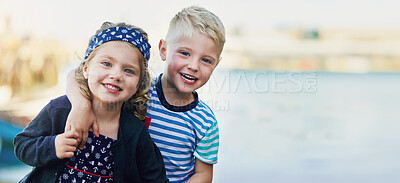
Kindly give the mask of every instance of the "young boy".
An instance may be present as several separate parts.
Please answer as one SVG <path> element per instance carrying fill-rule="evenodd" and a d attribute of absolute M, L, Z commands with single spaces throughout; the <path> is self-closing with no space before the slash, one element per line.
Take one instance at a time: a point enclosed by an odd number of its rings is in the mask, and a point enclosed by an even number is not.
<path fill-rule="evenodd" d="M 194 6 L 182 9 L 171 21 L 166 38 L 159 43 L 160 58 L 166 62 L 164 73 L 154 78 L 148 94 L 149 98 L 147 114 L 145 121 L 152 139 L 160 150 L 163 157 L 168 179 L 172 182 L 211 182 L 213 174 L 213 164 L 217 163 L 217 157 L 219 142 L 219 135 L 217 121 L 211 109 L 199 99 L 196 90 L 205 84 L 220 61 L 220 57 L 225 41 L 225 33 L 223 24 L 217 16 L 203 8 Z M 84 138 L 86 132 L 91 125 L 95 132 L 98 128 L 92 113 L 90 104 L 80 95 L 76 86 L 72 79 L 68 79 L 67 95 L 72 102 L 72 108 L 66 129 L 76 131 Z"/>

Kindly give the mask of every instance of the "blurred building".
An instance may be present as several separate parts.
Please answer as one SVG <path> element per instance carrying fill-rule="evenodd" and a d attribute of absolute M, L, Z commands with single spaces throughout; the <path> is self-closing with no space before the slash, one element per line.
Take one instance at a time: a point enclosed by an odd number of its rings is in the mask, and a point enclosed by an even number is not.
<path fill-rule="evenodd" d="M 231 69 L 250 69 L 296 71 L 304 71 L 313 70 L 335 72 L 377 72 L 400 71 L 400 34 L 400 30 L 370 29 L 314 29 L 292 28 L 282 28 L 273 30 L 235 30 L 230 32 L 224 52 L 224 61 L 220 63 L 223 67 Z"/>
<path fill-rule="evenodd" d="M 9 18 L 6 17 L 0 21 L 0 92 L 0 117 L 7 119 L 11 119 L 13 116 L 12 112 L 14 109 L 13 105 L 27 101 L 39 98 L 45 94 L 47 89 L 57 84 L 59 68 L 67 61 L 70 54 L 69 49 L 57 40 L 50 40 L 43 38 L 38 38 L 33 34 L 21 36 L 15 35 L 11 29 L 11 23 Z M 13 118 L 12 121 L 20 121 L 17 119 Z M 30 107 L 34 108 L 37 106 L 32 106 Z"/>

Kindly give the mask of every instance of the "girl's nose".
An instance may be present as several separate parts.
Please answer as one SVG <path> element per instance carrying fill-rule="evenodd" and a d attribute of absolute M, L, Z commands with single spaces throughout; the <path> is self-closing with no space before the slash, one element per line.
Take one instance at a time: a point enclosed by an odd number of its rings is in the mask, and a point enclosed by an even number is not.
<path fill-rule="evenodd" d="M 123 77 L 121 72 L 116 71 L 110 74 L 110 79 L 116 80 L 117 81 L 121 81 Z"/>

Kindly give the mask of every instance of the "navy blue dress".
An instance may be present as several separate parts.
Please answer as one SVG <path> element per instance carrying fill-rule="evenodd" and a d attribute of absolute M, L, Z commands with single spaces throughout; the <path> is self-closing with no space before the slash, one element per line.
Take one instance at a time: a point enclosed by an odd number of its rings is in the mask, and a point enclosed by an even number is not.
<path fill-rule="evenodd" d="M 83 150 L 77 149 L 74 156 L 70 158 L 60 175 L 58 179 L 58 183 L 79 183 L 83 182 L 87 183 L 96 182 L 113 182 L 113 172 L 114 160 L 110 148 L 115 141 L 115 140 L 100 134 L 97 138 L 93 133 L 89 131 L 88 139 Z"/>

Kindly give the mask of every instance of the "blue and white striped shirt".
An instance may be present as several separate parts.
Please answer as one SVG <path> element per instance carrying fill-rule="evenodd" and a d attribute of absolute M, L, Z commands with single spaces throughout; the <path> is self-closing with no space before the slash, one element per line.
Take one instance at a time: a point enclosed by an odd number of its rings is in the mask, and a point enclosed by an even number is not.
<path fill-rule="evenodd" d="M 195 99 L 191 104 L 184 106 L 175 106 L 168 104 L 163 93 L 160 80 L 161 75 L 157 78 L 153 79 L 151 87 L 148 94 L 150 99 L 147 105 L 146 123 L 149 123 L 149 132 L 153 140 L 160 150 L 164 160 L 167 176 L 170 182 L 186 182 L 194 173 L 195 158 L 209 164 L 213 164 L 217 163 L 217 159 L 219 143 L 219 133 L 216 119 L 212 111 L 205 103 L 198 99 L 197 93 L 194 91 Z"/>

